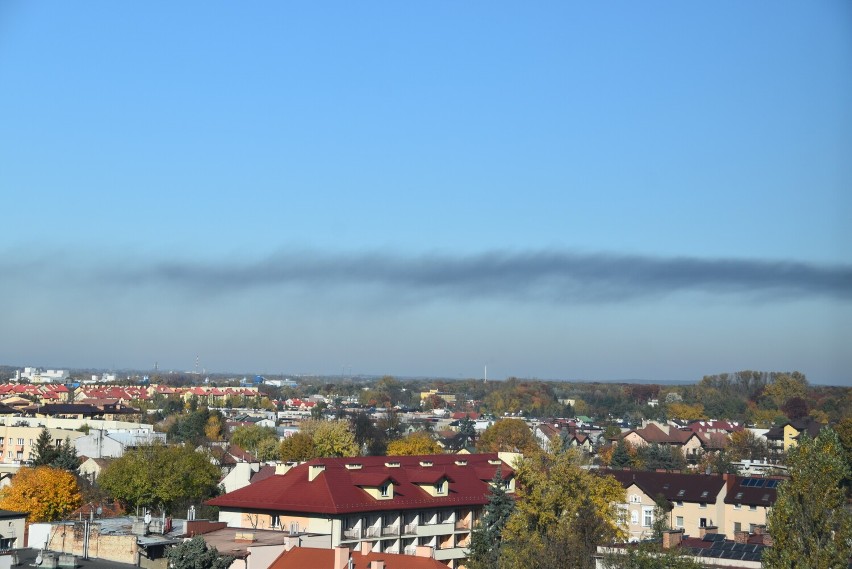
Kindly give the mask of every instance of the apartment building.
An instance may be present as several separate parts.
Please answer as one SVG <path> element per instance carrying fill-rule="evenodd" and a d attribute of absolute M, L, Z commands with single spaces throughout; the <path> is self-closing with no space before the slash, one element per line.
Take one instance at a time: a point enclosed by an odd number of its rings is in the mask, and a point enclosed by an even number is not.
<path fill-rule="evenodd" d="M 364 457 L 316 459 L 289 469 L 281 469 L 282 473 L 213 499 L 208 504 L 220 507 L 219 520 L 233 527 L 264 529 L 275 528 L 297 532 L 303 531 L 331 535 L 331 547 L 345 547 L 363 552 L 417 555 L 418 548 L 431 547 L 433 558 L 454 568 L 460 566 L 467 554 L 472 529 L 488 499 L 488 492 L 496 471 L 500 468 L 503 487 L 512 494 L 515 489 L 514 470 L 495 454 L 429 455 L 405 457 Z"/>
<path fill-rule="evenodd" d="M 0 423 L 0 462 L 4 464 L 20 464 L 25 461 L 32 460 L 36 441 L 41 433 L 42 427 L 30 426 L 22 421 L 7 425 Z M 73 445 L 75 440 L 85 434 L 79 431 L 56 428 L 47 428 L 49 433 L 55 445 L 63 444 L 67 437 Z"/>

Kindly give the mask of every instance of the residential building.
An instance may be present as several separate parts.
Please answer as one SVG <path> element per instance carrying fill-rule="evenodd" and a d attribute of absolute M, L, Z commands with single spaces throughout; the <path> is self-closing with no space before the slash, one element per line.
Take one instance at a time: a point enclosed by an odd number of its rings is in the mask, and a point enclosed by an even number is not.
<path fill-rule="evenodd" d="M 42 431 L 42 427 L 29 426 L 29 424 L 21 421 L 12 422 L 7 420 L 11 424 L 7 425 L 0 422 L 0 451 L 1 455 L 0 463 L 13 464 L 19 464 L 33 459 L 36 442 Z M 68 439 L 74 444 L 75 440 L 85 434 L 81 432 L 57 428 L 48 428 L 47 430 L 51 437 L 54 445 L 58 446 Z"/>
<path fill-rule="evenodd" d="M 27 513 L 4 510 L 0 510 L 0 550 L 5 550 L 24 547 L 25 524 Z"/>
<path fill-rule="evenodd" d="M 626 490 L 626 502 L 619 505 L 622 512 L 622 519 L 631 541 L 651 538 L 656 499 L 662 496 L 672 507 L 667 521 L 670 528 L 684 530 L 688 536 L 700 535 L 704 527 L 716 527 L 731 536 L 738 531 L 754 532 L 756 527 L 766 526 L 768 511 L 777 498 L 777 487 L 783 479 L 746 477 L 725 474 L 721 475 L 693 474 L 623 470 L 601 471 L 614 476 Z"/>
<path fill-rule="evenodd" d="M 135 448 L 159 442 L 166 444 L 166 433 L 153 432 L 153 428 L 141 427 L 134 429 L 118 429 L 92 430 L 88 434 L 78 437 L 74 442 L 78 455 L 93 458 L 120 458 L 128 448 Z"/>
<path fill-rule="evenodd" d="M 771 450 L 775 453 L 785 453 L 798 444 L 798 439 L 802 434 L 806 434 L 812 438 L 816 437 L 825 425 L 815 421 L 811 418 L 802 419 L 785 422 L 770 429 L 766 432 L 765 437 Z"/>
<path fill-rule="evenodd" d="M 419 555 L 414 557 L 407 555 L 353 551 L 345 547 L 340 547 L 332 549 L 324 549 L 304 547 L 296 547 L 282 553 L 269 567 L 269 569 L 347 569 L 352 562 L 352 568 L 375 569 L 447 569 L 446 565 L 430 557 L 431 549 L 423 546 Z"/>
<path fill-rule="evenodd" d="M 501 470 L 503 487 L 512 494 L 515 489 L 514 470 L 493 453 L 462 455 L 431 455 L 400 457 L 364 457 L 315 459 L 292 468 L 282 465 L 279 474 L 213 499 L 208 504 L 219 507 L 219 519 L 232 527 L 253 528 L 278 528 L 330 535 L 331 547 L 345 547 L 363 552 L 416 555 L 418 546 L 432 548 L 434 558 L 456 568 L 466 556 L 472 528 L 487 501 L 488 490 L 497 470 Z"/>

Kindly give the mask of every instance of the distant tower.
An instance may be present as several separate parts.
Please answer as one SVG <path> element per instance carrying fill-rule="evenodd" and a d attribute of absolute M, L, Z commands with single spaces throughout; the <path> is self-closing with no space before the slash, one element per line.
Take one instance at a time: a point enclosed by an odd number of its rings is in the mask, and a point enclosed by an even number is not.
<path fill-rule="evenodd" d="M 199 363 L 200 359 L 198 355 L 197 354 L 195 361 L 195 373 L 198 374 L 199 372 Z"/>
<path fill-rule="evenodd" d="M 154 367 L 154 371 L 157 372 L 158 370 L 158 362 L 155 361 Z"/>
<path fill-rule="evenodd" d="M 487 383 L 487 365 L 485 365 L 484 368 L 484 383 Z"/>

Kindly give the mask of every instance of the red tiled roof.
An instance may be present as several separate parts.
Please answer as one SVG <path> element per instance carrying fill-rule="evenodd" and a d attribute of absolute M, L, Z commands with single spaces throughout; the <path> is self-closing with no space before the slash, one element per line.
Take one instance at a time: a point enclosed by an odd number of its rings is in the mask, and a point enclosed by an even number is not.
<path fill-rule="evenodd" d="M 296 547 L 283 553 L 270 565 L 268 569 L 334 569 L 335 553 L 334 549 L 325 549 L 302 547 Z M 447 565 L 431 558 L 406 555 L 382 553 L 373 553 L 363 554 L 357 551 L 351 553 L 353 564 L 353 569 L 367 569 L 372 561 L 383 561 L 385 569 L 447 569 Z"/>
<path fill-rule="evenodd" d="M 339 514 L 387 510 L 399 510 L 446 506 L 486 505 L 489 491 L 488 481 L 492 479 L 498 465 L 489 463 L 498 459 L 496 453 L 465 455 L 466 465 L 455 464 L 459 457 L 452 455 L 438 455 L 387 457 L 328 458 L 316 459 L 293 468 L 284 475 L 276 475 L 206 502 L 215 506 L 245 510 L 270 510 L 314 513 Z M 421 461 L 429 460 L 434 464 L 427 469 L 430 473 L 436 471 L 450 480 L 447 495 L 434 497 L 417 485 L 423 479 Z M 368 474 L 386 480 L 389 476 L 395 480 L 393 498 L 385 500 L 377 500 L 359 486 L 358 482 Z M 312 482 L 308 480 L 310 466 L 325 466 Z M 504 463 L 500 463 L 504 479 L 513 475 L 514 471 Z M 360 464 L 362 468 L 355 470 L 347 469 L 346 464 Z M 384 463 L 398 462 L 400 467 L 389 467 Z"/>

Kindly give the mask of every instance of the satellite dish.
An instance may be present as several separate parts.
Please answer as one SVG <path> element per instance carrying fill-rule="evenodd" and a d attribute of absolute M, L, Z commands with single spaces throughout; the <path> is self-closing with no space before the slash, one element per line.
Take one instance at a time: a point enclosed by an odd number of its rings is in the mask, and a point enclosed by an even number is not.
<path fill-rule="evenodd" d="M 101 516 L 103 512 L 103 510 L 101 506 L 98 506 L 96 510 L 96 514 L 99 516 Z"/>
<path fill-rule="evenodd" d="M 42 564 L 43 560 L 43 559 L 40 553 L 39 553 L 36 558 L 35 561 L 35 565 L 39 566 L 40 565 Z"/>

